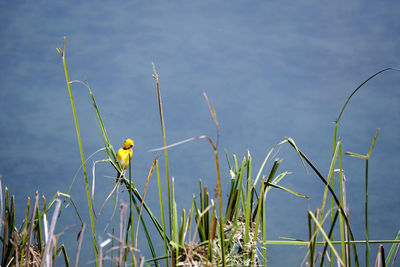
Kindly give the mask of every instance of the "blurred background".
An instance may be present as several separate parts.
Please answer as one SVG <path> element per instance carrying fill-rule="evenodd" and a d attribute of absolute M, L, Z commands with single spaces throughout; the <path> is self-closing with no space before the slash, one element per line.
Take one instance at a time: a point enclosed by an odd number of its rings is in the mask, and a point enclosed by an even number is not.
<path fill-rule="evenodd" d="M 71 80 L 87 80 L 96 98 L 106 129 L 114 148 L 118 149 L 126 138 L 134 138 L 133 178 L 138 189 L 143 193 L 146 178 L 155 156 L 160 156 L 163 163 L 163 152 L 147 152 L 162 145 L 155 82 L 152 76 L 152 61 L 156 66 L 160 81 L 168 143 L 204 134 L 216 139 L 216 129 L 203 96 L 205 91 L 215 109 L 221 129 L 220 154 L 224 197 L 230 178 L 224 154 L 235 155 L 241 160 L 249 150 L 253 158 L 253 168 L 258 170 L 269 149 L 287 136 L 291 137 L 323 174 L 327 175 L 332 154 L 334 122 L 349 95 L 359 84 L 378 71 L 388 67 L 400 67 L 400 2 L 396 1 L 299 1 L 142 1 L 85 2 L 75 1 L 0 1 L 0 170 L 3 188 L 7 187 L 16 198 L 19 223 L 24 217 L 27 196 L 33 198 L 36 191 L 50 199 L 57 191 L 66 192 L 81 164 L 74 123 L 61 58 L 57 51 L 66 35 L 66 57 Z M 400 228 L 399 165 L 400 103 L 400 72 L 388 71 L 368 82 L 350 101 L 338 126 L 338 136 L 343 139 L 342 150 L 366 155 L 377 128 L 381 129 L 370 163 L 370 239 L 393 239 Z M 275 156 L 284 159 L 279 171 L 291 171 L 291 175 L 285 178 L 282 185 L 309 196 L 310 200 L 301 199 L 280 190 L 271 190 L 267 198 L 268 239 L 277 240 L 281 237 L 307 239 L 307 209 L 313 210 L 321 205 L 323 185 L 309 168 L 305 171 L 296 153 L 289 145 L 284 145 Z M 193 194 L 198 194 L 199 179 L 212 191 L 217 183 L 212 149 L 206 140 L 199 140 L 169 149 L 170 174 L 174 177 L 178 209 L 189 209 Z M 356 239 L 364 239 L 364 161 L 344 156 L 351 224 Z M 86 157 L 103 147 L 94 110 L 86 88 L 78 84 L 72 84 Z M 272 246 L 267 247 L 269 266 L 300 266 L 306 252 L 306 247 Z M 63 213 L 55 231 L 60 232 L 69 227 L 59 239 L 66 244 L 69 255 L 74 259 L 80 222 L 70 206 Z M 98 163 L 96 167 L 95 207 L 97 211 L 115 185 L 115 172 L 109 163 Z M 70 193 L 85 221 L 89 223 L 87 202 L 82 173 L 80 171 Z M 104 240 L 108 237 L 112 205 L 110 200 L 98 218 L 96 226 L 97 235 Z M 159 218 L 158 194 L 155 175 L 150 182 L 146 200 Z M 91 264 L 93 251 L 88 226 L 80 259 L 80 265 Z M 88 166 L 90 180 L 93 162 L 107 157 L 103 151 L 90 160 Z M 152 257 L 142 237 L 141 253 L 147 258 Z M 360 263 L 364 263 L 364 247 L 359 246 Z M 371 246 L 371 263 L 376 255 L 376 246 Z M 125 190 L 119 194 L 122 200 L 128 195 Z M 161 241 L 158 252 L 162 253 Z"/>

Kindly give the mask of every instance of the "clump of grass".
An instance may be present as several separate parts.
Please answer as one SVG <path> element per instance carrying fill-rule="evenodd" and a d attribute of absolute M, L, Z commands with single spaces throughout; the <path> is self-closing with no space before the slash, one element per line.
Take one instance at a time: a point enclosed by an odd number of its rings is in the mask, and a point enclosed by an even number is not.
<path fill-rule="evenodd" d="M 153 63 L 153 76 L 156 81 L 157 99 L 158 103 L 163 141 L 163 147 L 151 151 L 163 150 L 165 158 L 165 176 L 167 184 L 169 234 L 166 230 L 164 205 L 158 165 L 156 160 L 157 177 L 159 190 L 162 228 L 156 219 L 152 218 L 153 222 L 158 230 L 164 243 L 165 265 L 180 266 L 214 265 L 223 266 L 250 266 L 267 265 L 267 255 L 266 244 L 275 242 L 266 239 L 266 227 L 267 223 L 265 211 L 267 192 L 272 188 L 284 190 L 299 197 L 307 199 L 305 195 L 284 187 L 278 184 L 289 172 L 277 174 L 277 170 L 282 160 L 276 159 L 273 163 L 269 172 L 265 173 L 264 168 L 273 150 L 277 147 L 286 143 L 290 144 L 295 150 L 303 164 L 309 165 L 324 185 L 324 194 L 321 208 L 314 213 L 308 210 L 310 237 L 309 241 L 284 241 L 288 244 L 307 244 L 309 248 L 309 266 L 315 266 L 317 258 L 317 247 L 323 244 L 323 251 L 319 260 L 322 266 L 328 250 L 330 254 L 329 261 L 332 266 L 334 256 L 341 266 L 351 266 L 350 252 L 352 247 L 353 258 L 355 266 L 359 265 L 357 252 L 354 238 L 347 212 L 344 208 L 345 200 L 345 192 L 343 182 L 341 140 L 337 141 L 337 125 L 349 100 L 360 87 L 375 76 L 387 70 L 395 70 L 390 68 L 378 72 L 365 81 L 350 95 L 335 122 L 333 155 L 329 172 L 326 179 L 301 150 L 297 146 L 292 138 L 286 138 L 269 151 L 255 177 L 252 173 L 252 159 L 250 153 L 244 157 L 240 166 L 235 155 L 232 166 L 227 157 L 231 175 L 231 185 L 225 208 L 222 199 L 218 149 L 219 139 L 219 125 L 214 108 L 211 104 L 206 94 L 204 94 L 213 120 L 217 129 L 217 138 L 216 142 L 206 135 L 192 137 L 171 145 L 167 145 L 165 126 L 159 82 L 159 76 Z M 192 207 L 188 213 L 183 209 L 179 219 L 177 205 L 174 195 L 174 182 L 170 180 L 167 150 L 175 146 L 199 139 L 207 139 L 213 150 L 216 172 L 217 185 L 215 189 L 215 200 L 210 198 L 207 187 L 200 184 L 199 199 L 193 198 Z M 339 194 L 334 189 L 337 160 L 339 160 L 339 172 L 341 176 Z M 333 240 L 333 231 L 339 217 L 341 234 L 340 241 Z M 329 193 L 331 197 L 331 205 L 330 212 L 324 213 Z M 125 184 L 132 196 L 133 182 L 125 180 Z M 195 230 L 198 234 L 198 240 L 195 233 L 192 239 L 192 216 L 195 221 Z M 366 225 L 366 235 L 365 245 L 369 245 L 367 220 Z M 145 203 L 142 197 L 136 191 L 135 195 L 141 203 Z M 341 246 L 341 256 L 334 246 L 339 242 Z M 96 111 L 101 122 L 97 106 Z M 319 241 L 320 234 L 324 242 Z M 155 256 L 154 263 L 159 263 Z M 368 208 L 365 216 L 368 218 Z M 367 248 L 367 262 L 369 257 Z M 148 208 L 147 213 L 152 214 Z M 331 219 L 327 220 L 330 215 Z"/>
<path fill-rule="evenodd" d="M 49 266 L 56 265 L 56 255 L 63 254 L 63 262 L 65 266 L 70 266 L 70 261 L 64 244 L 59 244 L 59 238 L 63 233 L 55 234 L 55 227 L 61 211 L 61 201 L 58 197 L 63 196 L 69 198 L 72 204 L 75 205 L 69 195 L 61 193 L 57 193 L 47 206 L 46 199 L 43 195 L 43 210 L 40 210 L 39 203 L 39 196 L 37 192 L 36 194 L 33 207 L 31 212 L 31 202 L 30 198 L 27 199 L 26 208 L 26 214 L 24 219 L 19 227 L 16 223 L 15 200 L 14 196 L 9 197 L 9 190 L 5 188 L 4 203 L 2 198 L 1 179 L 0 182 L 0 193 L 1 211 L 0 218 L 3 234 L 1 240 L 3 244 L 1 262 L 1 266 Z M 85 225 L 83 222 L 80 236 L 78 240 L 78 252 L 75 258 L 75 266 L 78 266 L 79 258 L 79 249 L 83 239 L 83 233 Z M 50 210 L 52 214 L 50 224 L 48 220 Z"/>
<path fill-rule="evenodd" d="M 230 177 L 230 185 L 225 204 L 222 198 L 220 161 L 218 152 L 219 136 L 219 125 L 215 110 L 206 94 L 204 94 L 213 121 L 217 130 L 216 141 L 205 135 L 189 138 L 177 143 L 168 145 L 167 141 L 158 74 L 153 63 L 153 77 L 155 78 L 163 144 L 162 148 L 154 149 L 164 151 L 166 188 L 168 202 L 164 204 L 165 190 L 161 186 L 162 175 L 159 169 L 159 160 L 156 156 L 150 168 L 144 192 L 140 194 L 133 181 L 131 167 L 126 174 L 117 161 L 113 147 L 109 141 L 106 130 L 93 94 L 87 82 L 78 82 L 86 85 L 95 110 L 104 147 L 98 151 L 105 151 L 107 158 L 97 162 L 109 162 L 121 178 L 122 183 L 117 183 L 106 201 L 114 194 L 113 221 L 117 215 L 119 185 L 124 185 L 129 195 L 129 203 L 119 205 L 120 227 L 114 225 L 108 239 L 102 242 L 96 233 L 95 224 L 96 211 L 93 205 L 95 172 L 93 166 L 93 183 L 90 191 L 85 162 L 89 159 L 84 157 L 71 86 L 69 78 L 66 64 L 64 39 L 63 49 L 58 49 L 62 59 L 73 112 L 80 151 L 90 217 L 92 240 L 96 266 L 103 266 L 106 260 L 119 266 L 130 264 L 134 266 L 152 265 L 159 266 L 162 261 L 167 266 L 267 266 L 267 245 L 306 245 L 308 249 L 304 262 L 309 266 L 323 265 L 328 261 L 330 266 L 359 266 L 358 254 L 356 244 L 364 244 L 366 251 L 366 264 L 369 265 L 369 244 L 391 243 L 392 247 L 386 258 L 383 247 L 379 247 L 375 266 L 394 265 L 399 247 L 400 234 L 393 240 L 369 240 L 368 181 L 369 159 L 376 140 L 377 134 L 367 155 L 348 153 L 346 155 L 366 159 L 365 219 L 366 217 L 365 240 L 354 240 L 347 206 L 344 173 L 342 166 L 341 140 L 338 136 L 338 123 L 351 97 L 367 82 L 376 76 L 388 70 L 400 70 L 391 68 L 377 72 L 357 87 L 348 98 L 335 122 L 332 158 L 328 174 L 325 177 L 289 136 L 269 150 L 261 166 L 254 172 L 250 151 L 240 162 L 235 154 L 231 160 L 226 154 Z M 306 195 L 279 184 L 290 172 L 277 172 L 282 159 L 270 159 L 274 149 L 287 143 L 292 147 L 304 166 L 308 165 L 320 181 L 324 191 L 321 207 L 314 211 L 307 211 L 309 235 L 307 240 L 292 239 L 278 240 L 267 240 L 266 196 L 270 190 L 283 190 L 295 196 L 307 199 Z M 39 210 L 38 194 L 36 196 L 33 210 L 30 214 L 30 199 L 27 203 L 26 217 L 19 229 L 15 227 L 14 198 L 10 199 L 6 188 L 4 211 L 3 234 L 2 266 L 18 265 L 49 266 L 55 262 L 57 253 L 63 252 L 65 265 L 70 266 L 65 247 L 61 244 L 57 249 L 58 235 L 53 234 L 58 215 L 62 211 L 58 197 L 62 196 L 68 199 L 74 204 L 69 194 L 57 193 L 48 206 L 44 203 L 43 211 Z M 180 213 L 175 199 L 174 180 L 170 178 L 168 163 L 168 149 L 192 141 L 206 138 L 214 153 L 212 161 L 215 162 L 217 185 L 214 189 L 215 195 L 210 197 L 209 188 L 200 181 L 200 193 L 192 198 L 192 207 L 187 213 L 184 208 Z M 160 206 L 161 224 L 145 201 L 146 189 L 155 170 L 157 178 Z M 139 226 L 144 232 L 153 258 L 145 260 L 140 255 L 140 248 L 144 246 L 137 241 Z M 162 253 L 156 251 L 153 244 L 156 237 L 150 237 L 150 227 L 158 232 L 164 248 Z M 50 227 L 48 227 L 47 213 L 54 205 L 54 209 Z M 341 228 L 339 240 L 334 239 L 333 232 L 337 227 Z M 85 225 L 82 221 L 80 242 L 82 242 Z M 335 185 L 335 176 L 339 173 L 339 187 Z M 79 244 L 75 263 L 76 267 L 78 263 L 80 246 Z M 146 221 L 143 216 L 144 210 L 150 220 Z M 137 218 L 136 229 L 133 218 Z M 163 208 L 168 205 L 168 212 Z"/>

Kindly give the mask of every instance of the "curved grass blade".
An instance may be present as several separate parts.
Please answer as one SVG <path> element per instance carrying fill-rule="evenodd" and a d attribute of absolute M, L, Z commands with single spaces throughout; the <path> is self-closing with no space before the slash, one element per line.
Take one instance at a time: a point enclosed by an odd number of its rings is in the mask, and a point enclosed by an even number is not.
<path fill-rule="evenodd" d="M 286 191 L 296 196 L 297 196 L 301 197 L 305 199 L 309 199 L 309 197 L 295 191 L 279 185 L 270 183 L 269 185 L 268 183 L 269 186 L 284 190 L 285 191 Z"/>
<path fill-rule="evenodd" d="M 340 211 L 345 220 L 349 233 L 351 241 L 354 241 L 354 236 L 352 232 L 348 218 L 341 205 L 336 195 L 325 179 L 318 170 L 302 151 L 297 148 L 292 139 L 288 139 L 289 144 L 296 149 L 296 150 L 299 154 L 307 163 L 313 170 L 318 177 L 328 189 L 334 199 L 334 200 Z M 353 250 L 353 254 L 355 259 L 355 262 L 356 266 L 359 266 L 358 257 L 356 247 L 354 243 L 352 243 Z"/>
<path fill-rule="evenodd" d="M 350 95 L 347 99 L 340 112 L 338 117 L 335 122 L 336 125 L 339 121 L 348 103 L 353 95 L 365 84 L 370 80 L 374 78 L 376 76 L 384 72 L 391 70 L 396 71 L 400 71 L 400 69 L 394 68 L 387 68 L 377 72 L 371 76 L 366 80 L 359 85 Z"/>
<path fill-rule="evenodd" d="M 59 254 L 60 252 L 61 251 L 63 255 L 64 261 L 65 266 L 68 267 L 70 266 L 70 264 L 66 249 L 64 244 L 62 244 L 57 250 L 56 254 Z"/>
<path fill-rule="evenodd" d="M 316 225 L 323 236 L 325 240 L 329 245 L 335 255 L 342 266 L 344 266 L 344 264 L 340 256 L 336 250 L 329 237 L 325 232 L 323 228 L 319 222 L 318 221 L 318 220 L 310 210 L 309 212 L 308 212 L 310 216 L 313 220 Z"/>

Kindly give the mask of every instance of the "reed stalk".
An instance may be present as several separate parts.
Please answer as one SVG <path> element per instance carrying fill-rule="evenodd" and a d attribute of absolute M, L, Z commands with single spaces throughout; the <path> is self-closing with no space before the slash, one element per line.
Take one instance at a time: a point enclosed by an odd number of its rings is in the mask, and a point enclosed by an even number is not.
<path fill-rule="evenodd" d="M 165 164 L 165 168 L 167 187 L 168 201 L 169 219 L 170 235 L 172 235 L 172 209 L 171 196 L 169 167 L 168 160 L 167 144 L 165 127 L 163 111 L 162 104 L 162 100 L 160 92 L 159 83 L 159 76 L 156 70 L 155 64 L 153 62 L 153 77 L 156 81 L 157 98 L 158 102 L 159 113 L 161 126 L 163 140 L 164 150 Z"/>
<path fill-rule="evenodd" d="M 78 142 L 81 159 L 82 164 L 82 168 L 84 176 L 85 187 L 87 196 L 87 200 L 88 204 L 91 228 L 95 261 L 96 266 L 98 266 L 98 258 L 97 245 L 95 231 L 95 227 L 92 209 L 92 201 L 90 196 L 90 192 L 87 174 L 84 154 L 82 144 L 80 133 L 78 120 L 75 107 L 74 100 L 72 92 L 70 80 L 67 67 L 65 55 L 65 43 L 66 39 L 64 36 L 63 42 L 63 46 L 62 51 L 59 47 L 57 50 L 60 54 L 62 58 L 67 86 L 69 94 L 72 109 Z"/>

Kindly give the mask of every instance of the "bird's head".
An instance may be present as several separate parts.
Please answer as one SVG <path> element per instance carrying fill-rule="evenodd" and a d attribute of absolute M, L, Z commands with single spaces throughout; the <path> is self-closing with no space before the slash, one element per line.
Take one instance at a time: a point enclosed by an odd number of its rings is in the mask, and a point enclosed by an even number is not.
<path fill-rule="evenodd" d="M 124 143 L 123 149 L 124 148 L 126 150 L 130 149 L 134 147 L 134 143 L 133 140 L 129 139 L 126 139 Z"/>

